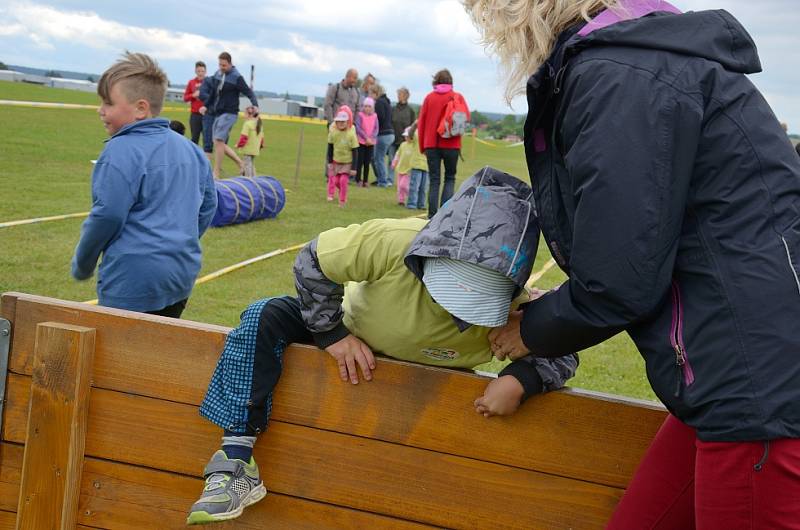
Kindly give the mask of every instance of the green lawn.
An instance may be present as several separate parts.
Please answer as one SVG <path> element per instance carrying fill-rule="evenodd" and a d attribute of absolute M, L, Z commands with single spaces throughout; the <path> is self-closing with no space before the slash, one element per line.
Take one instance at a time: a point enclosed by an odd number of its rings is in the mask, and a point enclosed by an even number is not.
<path fill-rule="evenodd" d="M 265 149 L 257 159 L 258 173 L 276 176 L 286 188 L 287 204 L 277 219 L 210 230 L 203 238 L 204 257 L 202 275 L 278 248 L 283 248 L 312 239 L 321 230 L 380 217 L 400 217 L 415 213 L 397 206 L 394 189 L 351 188 L 346 209 L 325 201 L 325 185 L 323 181 L 324 127 L 274 121 L 265 121 Z M 102 149 L 105 132 L 95 111 L 0 106 L 0 183 L 3 199 L 0 203 L 0 222 L 85 211 L 89 209 L 91 164 Z M 81 219 L 67 220 L 0 229 L 0 292 L 13 290 L 81 301 L 95 298 L 93 281 L 78 283 L 69 276 L 69 262 L 80 232 Z M 294 292 L 291 270 L 293 252 L 248 267 L 196 287 L 184 316 L 188 319 L 234 326 L 242 309 L 255 298 Z M 644 376 L 643 362 L 627 336 L 618 336 L 582 354 L 580 370 L 570 385 L 646 399 L 655 399 Z M 458 182 L 488 164 L 528 181 L 523 148 L 474 144 L 468 137 L 463 150 L 465 160 L 459 164 Z M 97 104 L 97 96 L 87 93 L 0 81 L 0 99 Z M 564 275 L 554 267 L 538 283 L 542 289 L 562 283 Z M 305 137 L 297 185 L 294 176 L 301 126 Z M 541 245 L 534 270 L 539 270 L 550 257 L 545 245 Z M 163 116 L 188 122 L 188 112 L 168 111 Z M 225 171 L 233 175 L 235 166 L 226 162 Z"/>

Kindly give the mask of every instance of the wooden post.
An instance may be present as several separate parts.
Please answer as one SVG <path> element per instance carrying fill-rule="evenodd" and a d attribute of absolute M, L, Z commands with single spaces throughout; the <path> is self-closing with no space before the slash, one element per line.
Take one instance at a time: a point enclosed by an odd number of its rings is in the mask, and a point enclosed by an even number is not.
<path fill-rule="evenodd" d="M 17 529 L 74 529 L 76 524 L 88 413 L 90 381 L 94 354 L 95 329 L 57 323 L 47 322 L 37 324 L 32 373 L 30 405 L 17 515 Z"/>
<path fill-rule="evenodd" d="M 301 159 L 303 147 L 304 139 L 304 125 L 301 121 L 300 128 L 300 133 L 298 147 L 293 187 L 297 189 L 300 170 L 301 164 Z"/>
<path fill-rule="evenodd" d="M 472 139 L 471 152 L 470 159 L 473 160 L 475 159 L 475 152 L 477 140 L 476 141 L 477 135 L 477 128 L 473 127 L 472 130 Z"/>

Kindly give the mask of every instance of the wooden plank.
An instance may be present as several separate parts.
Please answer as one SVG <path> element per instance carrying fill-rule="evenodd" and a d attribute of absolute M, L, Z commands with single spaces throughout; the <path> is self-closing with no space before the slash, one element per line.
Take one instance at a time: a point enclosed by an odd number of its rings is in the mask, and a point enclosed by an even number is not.
<path fill-rule="evenodd" d="M 23 446 L 5 443 L 0 444 L 0 510 L 10 512 L 16 512 L 19 494 L 19 486 L 21 481 L 23 454 Z"/>
<path fill-rule="evenodd" d="M 470 528 L 494 526 L 510 528 L 550 528 L 555 527 L 602 528 L 623 492 L 619 489 L 501 465 L 306 427 L 274 422 L 257 445 L 255 454 L 269 490 L 287 495 L 434 525 L 455 528 Z M 195 407 L 104 390 L 94 389 L 91 396 L 89 427 L 86 442 L 86 455 L 156 468 L 198 477 L 210 454 L 218 447 L 220 431 L 198 417 Z M 25 376 L 10 376 L 9 416 L 14 418 L 28 388 Z M 21 441 L 20 431 L 9 427 L 5 434 L 11 441 Z"/>
<path fill-rule="evenodd" d="M 203 481 L 199 479 L 106 461 L 87 459 L 84 471 L 80 511 L 82 523 L 104 528 L 127 529 L 157 528 L 162 529 L 184 529 L 188 509 L 203 489 Z M 244 514 L 234 522 L 214 525 L 214 529 L 338 529 L 353 528 L 421 530 L 429 526 L 336 506 L 286 496 L 270 492 L 264 500 L 246 510 Z"/>
<path fill-rule="evenodd" d="M 0 317 L 7 319 L 13 323 L 15 318 L 16 306 L 16 302 L 19 294 L 13 293 L 4 293 L 0 299 Z"/>
<path fill-rule="evenodd" d="M 336 367 L 327 354 L 316 355 L 294 346 L 285 356 L 285 366 L 273 406 L 273 417 L 279 420 L 417 447 L 624 488 L 666 415 L 663 409 L 631 403 L 623 399 L 577 391 L 550 393 L 530 399 L 512 416 L 487 419 L 475 412 L 472 403 L 482 393 L 489 380 L 475 375 L 392 362 L 380 362 L 373 382 L 354 386 L 340 382 Z M 502 440 L 502 450 L 498 448 L 497 440 Z"/>
<path fill-rule="evenodd" d="M 477 376 L 381 359 L 373 383 L 354 386 L 341 383 L 334 364 L 324 352 L 297 344 L 286 351 L 283 376 L 276 392 L 273 419 L 440 451 L 624 488 L 666 414 L 662 407 L 580 391 L 562 391 L 532 398 L 513 417 L 486 419 L 474 413 L 471 402 L 482 393 L 488 380 Z M 19 295 L 17 332 L 13 346 L 14 371 L 26 373 L 31 330 L 42 319 L 84 323 L 98 329 L 94 377 L 94 386 L 191 404 L 200 404 L 228 328 L 162 318 L 27 295 Z M 504 440 L 503 450 L 498 452 L 495 440 Z"/>
<path fill-rule="evenodd" d="M 16 513 L 12 512 L 4 511 L 0 511 L 0 530 L 14 530 L 16 525 Z"/>
<path fill-rule="evenodd" d="M 89 387 L 94 349 L 95 329 L 52 323 L 42 323 L 37 326 L 30 404 L 19 498 L 17 529 L 31 529 L 50 528 L 73 529 L 77 521 L 78 496 L 83 459 L 89 400 Z"/>
<path fill-rule="evenodd" d="M 9 369 L 16 373 L 30 374 L 35 336 L 35 327 L 39 322 L 52 321 L 98 329 L 92 386 L 112 389 L 189 403 L 199 403 L 214 367 L 229 328 L 109 308 L 103 308 L 75 302 L 67 302 L 30 295 L 17 295 L 15 330 Z M 181 377 L 165 378 L 177 374 Z"/>
<path fill-rule="evenodd" d="M 185 528 L 186 513 L 203 488 L 203 480 L 124 464 L 86 458 L 82 475 L 79 518 L 85 528 L 142 529 L 148 528 L 171 529 Z M 393 530 L 422 530 L 430 527 L 412 522 L 286 496 L 271 492 L 265 500 L 250 508 L 234 523 L 215 525 L 214 529 L 296 529 L 301 530 L 363 528 Z M 0 479 L 3 495 L 0 499 L 0 529 L 14 529 L 16 514 L 9 511 L 17 505 L 4 495 L 16 500 L 19 487 L 19 470 L 22 464 L 23 452 L 21 446 L 4 443 L 0 445 Z"/>

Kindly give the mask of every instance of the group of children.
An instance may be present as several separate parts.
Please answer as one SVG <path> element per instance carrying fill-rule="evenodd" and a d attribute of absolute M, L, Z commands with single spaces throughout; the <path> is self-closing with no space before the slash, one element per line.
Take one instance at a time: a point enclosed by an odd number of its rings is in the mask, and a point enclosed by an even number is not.
<path fill-rule="evenodd" d="M 328 177 L 327 200 L 332 202 L 337 189 L 339 206 L 343 207 L 347 201 L 347 190 L 351 179 L 357 186 L 368 187 L 369 168 L 378 134 L 378 121 L 374 109 L 374 100 L 370 97 L 366 97 L 361 108 L 354 119 L 351 109 L 345 105 L 340 107 L 328 131 L 327 172 Z M 428 168 L 426 156 L 420 151 L 416 133 L 416 123 L 403 131 L 404 141 L 397 151 L 391 164 L 397 173 L 397 204 L 412 209 L 426 209 L 427 173 Z"/>

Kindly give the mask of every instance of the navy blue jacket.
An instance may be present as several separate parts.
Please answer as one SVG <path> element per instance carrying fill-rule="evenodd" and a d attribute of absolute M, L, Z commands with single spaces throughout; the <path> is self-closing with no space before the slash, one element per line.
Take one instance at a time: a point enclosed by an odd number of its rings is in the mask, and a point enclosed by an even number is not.
<path fill-rule="evenodd" d="M 384 94 L 375 100 L 375 111 L 377 115 L 379 126 L 378 135 L 383 135 L 394 134 L 394 130 L 392 120 L 392 107 L 389 98 Z"/>
<path fill-rule="evenodd" d="M 561 287 L 524 307 L 522 339 L 535 355 L 559 356 L 595 345 L 622 331 L 628 331 L 646 361 L 647 374 L 656 394 L 673 414 L 696 429 L 701 440 L 740 441 L 800 436 L 800 161 L 766 101 L 744 74 L 761 71 L 755 45 L 741 25 L 725 10 L 677 14 L 657 13 L 601 28 L 582 36 L 574 29 L 562 34 L 551 57 L 527 83 L 529 112 L 525 128 L 526 154 L 543 236 L 557 262 L 570 278 Z"/>
<path fill-rule="evenodd" d="M 252 104 L 257 107 L 258 103 L 256 96 L 236 67 L 232 66 L 230 71 L 224 74 L 220 69 L 212 76 L 206 78 L 200 88 L 200 98 L 212 115 L 231 114 L 239 114 L 239 98 L 240 94 L 249 98 Z"/>

